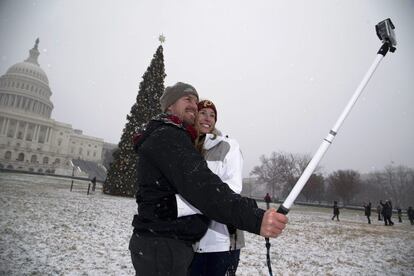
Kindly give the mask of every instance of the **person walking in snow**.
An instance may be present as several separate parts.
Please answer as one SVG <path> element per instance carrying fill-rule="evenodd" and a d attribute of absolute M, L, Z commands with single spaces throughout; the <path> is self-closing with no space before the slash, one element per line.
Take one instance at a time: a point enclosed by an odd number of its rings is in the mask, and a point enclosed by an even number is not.
<path fill-rule="evenodd" d="M 381 199 L 380 201 L 381 209 L 381 214 L 384 221 L 384 223 L 387 227 L 388 223 L 388 220 L 386 220 L 386 214 L 388 206 L 387 203 L 383 203 Z"/>
<path fill-rule="evenodd" d="M 268 209 L 270 206 L 271 201 L 271 197 L 270 197 L 269 193 L 266 193 L 265 197 L 264 198 L 265 201 L 266 203 Z"/>
<path fill-rule="evenodd" d="M 384 225 L 386 226 L 390 226 L 394 225 L 394 224 L 391 219 L 392 215 L 392 204 L 390 200 L 386 200 L 385 204 L 384 202 L 383 204 L 381 200 L 380 203 L 382 206 L 383 211 L 382 211 L 384 219 Z"/>
<path fill-rule="evenodd" d="M 337 220 L 338 222 L 339 220 L 339 213 L 340 215 L 338 204 L 337 206 L 337 201 L 334 201 L 333 210 L 333 215 L 332 219 L 333 221 L 336 216 Z"/>
<path fill-rule="evenodd" d="M 371 214 L 371 202 L 370 202 L 367 204 L 364 203 L 363 207 L 364 205 L 365 216 L 366 216 L 368 220 L 368 224 L 371 224 L 370 216 Z"/>
<path fill-rule="evenodd" d="M 97 176 L 93 177 L 92 181 L 91 179 L 92 187 L 92 192 L 94 192 L 96 188 L 96 177 Z"/>
<path fill-rule="evenodd" d="M 399 223 L 402 223 L 402 210 L 399 206 L 397 209 L 397 212 Z"/>
<path fill-rule="evenodd" d="M 194 254 L 192 243 L 201 239 L 206 232 L 211 219 L 266 237 L 277 237 L 285 228 L 288 218 L 272 209 L 266 211 L 258 208 L 254 200 L 241 196 L 231 190 L 229 186 L 221 181 L 208 167 L 203 157 L 194 146 L 194 140 L 197 136 L 194 127 L 195 119 L 197 114 L 198 94 L 193 86 L 181 82 L 166 88 L 160 99 L 161 108 L 163 113 L 150 120 L 143 132 L 136 136 L 134 147 L 138 155 L 137 164 L 137 190 L 136 199 L 139 213 L 135 215 L 132 224 L 134 228 L 129 245 L 133 265 L 137 275 L 186 275 Z M 181 217 L 176 214 L 170 218 L 159 218 L 154 211 L 165 201 L 172 201 L 177 193 L 196 208 L 204 215 L 199 214 Z"/>
<path fill-rule="evenodd" d="M 387 202 L 388 206 L 387 211 L 387 218 L 390 226 L 394 225 L 394 224 L 391 219 L 392 217 L 393 212 L 393 208 L 391 200 L 388 200 Z"/>
<path fill-rule="evenodd" d="M 410 205 L 407 210 L 407 215 L 409 220 L 412 226 L 413 224 L 414 226 L 414 211 L 412 207 Z"/>
<path fill-rule="evenodd" d="M 378 217 L 378 221 L 382 221 L 382 209 L 381 204 L 378 204 L 376 209 L 377 211 Z"/>

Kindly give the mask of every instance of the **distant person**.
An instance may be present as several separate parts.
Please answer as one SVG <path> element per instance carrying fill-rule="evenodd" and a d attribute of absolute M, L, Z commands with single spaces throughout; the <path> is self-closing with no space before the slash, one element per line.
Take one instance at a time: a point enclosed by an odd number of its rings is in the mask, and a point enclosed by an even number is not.
<path fill-rule="evenodd" d="M 97 176 L 93 177 L 92 181 L 91 179 L 92 187 L 92 191 L 94 192 L 96 188 L 96 177 Z"/>
<path fill-rule="evenodd" d="M 407 212 L 408 218 L 412 226 L 413 224 L 414 226 L 414 211 L 412 207 L 410 205 L 407 210 Z"/>
<path fill-rule="evenodd" d="M 398 206 L 397 211 L 398 219 L 399 223 L 402 223 L 402 209 L 399 207 Z"/>
<path fill-rule="evenodd" d="M 387 225 L 388 225 L 388 221 L 386 219 L 386 213 L 387 209 L 386 204 L 381 201 L 383 200 L 380 200 L 381 210 L 381 215 L 384 221 L 384 224 Z"/>
<path fill-rule="evenodd" d="M 268 209 L 270 206 L 271 201 L 271 197 L 270 197 L 269 193 L 266 193 L 265 197 L 264 198 L 265 201 L 266 203 Z"/>
<path fill-rule="evenodd" d="M 366 216 L 368 220 L 368 224 L 371 224 L 370 215 L 371 217 L 371 202 L 370 202 L 367 204 L 364 203 L 365 215 Z"/>
<path fill-rule="evenodd" d="M 393 212 L 393 208 L 391 200 L 388 200 L 387 203 L 388 203 L 387 216 L 388 221 L 391 226 L 394 225 L 393 221 L 391 220 Z"/>
<path fill-rule="evenodd" d="M 339 220 L 339 213 L 340 215 L 338 204 L 337 206 L 337 201 L 334 201 L 333 210 L 333 215 L 332 219 L 333 221 L 336 216 L 337 220 L 338 222 Z"/>
<path fill-rule="evenodd" d="M 382 208 L 381 204 L 378 204 L 376 209 L 377 211 L 378 217 L 378 221 L 382 221 Z"/>
<path fill-rule="evenodd" d="M 386 200 L 386 201 L 384 204 L 381 200 L 380 203 L 382 206 L 382 212 L 384 219 L 384 225 L 387 226 L 393 226 L 394 224 L 391 219 L 392 215 L 392 204 L 390 200 Z"/>

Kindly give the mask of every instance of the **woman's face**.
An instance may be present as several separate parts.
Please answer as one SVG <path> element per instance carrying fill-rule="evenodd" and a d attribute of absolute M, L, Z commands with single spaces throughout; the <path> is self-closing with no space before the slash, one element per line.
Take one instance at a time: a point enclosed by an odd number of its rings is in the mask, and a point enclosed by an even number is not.
<path fill-rule="evenodd" d="M 198 111 L 197 121 L 197 125 L 200 132 L 200 133 L 205 134 L 210 133 L 214 130 L 216 121 L 215 120 L 216 116 L 214 110 L 210 108 L 202 108 L 202 109 Z"/>

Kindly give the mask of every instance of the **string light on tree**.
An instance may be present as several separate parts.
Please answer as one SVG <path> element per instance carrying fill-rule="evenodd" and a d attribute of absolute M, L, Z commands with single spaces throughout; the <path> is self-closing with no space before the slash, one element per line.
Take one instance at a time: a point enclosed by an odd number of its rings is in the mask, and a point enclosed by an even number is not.
<path fill-rule="evenodd" d="M 132 106 L 131 110 L 127 116 L 127 122 L 124 129 L 117 150 L 113 153 L 114 160 L 111 164 L 107 174 L 107 177 L 103 186 L 104 193 L 123 196 L 134 196 L 136 192 L 136 164 L 137 156 L 134 150 L 133 143 L 133 139 L 135 132 L 148 122 L 153 117 L 161 112 L 159 99 L 164 90 L 164 86 L 165 70 L 162 44 L 160 45 L 154 55 L 150 65 L 143 76 L 143 80 L 140 84 L 136 101 Z M 165 41 L 165 37 L 161 34 L 158 41 L 162 42 Z"/>

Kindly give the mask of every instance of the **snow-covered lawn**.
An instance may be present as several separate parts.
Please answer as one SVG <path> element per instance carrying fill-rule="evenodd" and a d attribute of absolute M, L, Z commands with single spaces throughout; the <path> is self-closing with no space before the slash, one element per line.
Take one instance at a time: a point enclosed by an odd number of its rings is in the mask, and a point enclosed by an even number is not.
<path fill-rule="evenodd" d="M 133 275 L 134 271 L 130 259 L 128 248 L 129 239 L 132 229 L 131 222 L 136 206 L 134 199 L 103 195 L 99 188 L 94 194 L 86 195 L 87 183 L 75 182 L 74 189 L 70 192 L 71 180 L 48 177 L 0 173 L 0 275 Z M 331 209 L 295 206 L 289 214 L 290 223 L 282 236 L 277 239 L 271 239 L 271 255 L 274 275 L 414 275 L 414 227 L 404 218 L 401 224 L 394 218 L 395 225 L 387 228 L 373 217 L 373 224 L 368 225 L 362 211 L 341 210 L 339 222 L 331 220 Z M 241 259 L 237 275 L 268 275 L 267 271 L 264 239 L 247 232 L 246 237 L 246 247 L 242 250 Z"/>

